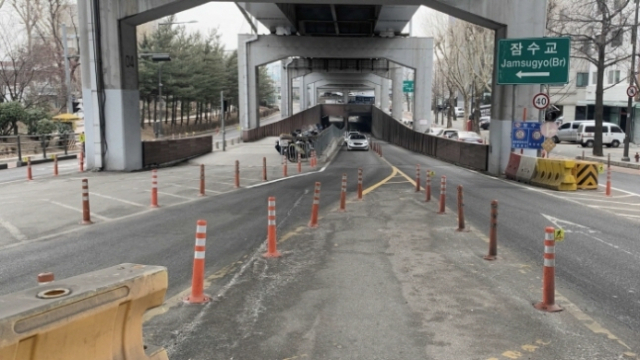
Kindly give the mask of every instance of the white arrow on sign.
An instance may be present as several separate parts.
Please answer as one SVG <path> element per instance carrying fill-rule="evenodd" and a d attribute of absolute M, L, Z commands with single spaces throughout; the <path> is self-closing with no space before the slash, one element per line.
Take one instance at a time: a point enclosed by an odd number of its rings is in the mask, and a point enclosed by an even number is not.
<path fill-rule="evenodd" d="M 520 71 L 515 75 L 519 77 L 519 78 L 526 77 L 546 77 L 550 76 L 550 72 L 535 72 L 525 73 L 521 71 Z"/>

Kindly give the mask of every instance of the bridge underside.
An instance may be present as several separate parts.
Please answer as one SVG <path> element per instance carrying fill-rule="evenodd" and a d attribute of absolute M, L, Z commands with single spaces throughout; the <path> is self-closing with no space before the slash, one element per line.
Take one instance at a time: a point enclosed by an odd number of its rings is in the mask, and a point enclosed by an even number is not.
<path fill-rule="evenodd" d="M 289 34 L 297 36 L 278 36 L 242 37 L 239 46 L 239 79 L 241 88 L 250 90 L 242 102 L 244 125 L 258 126 L 257 119 L 252 121 L 256 108 L 249 84 L 255 84 L 255 67 L 292 56 L 322 58 L 385 59 L 416 70 L 416 97 L 425 100 L 426 106 L 416 108 L 416 114 L 421 120 L 430 118 L 430 77 L 425 69 L 431 68 L 432 46 L 429 39 L 403 38 L 402 30 L 419 5 L 424 5 L 470 22 L 495 30 L 496 39 L 538 36 L 544 36 L 547 0 L 370 0 L 366 6 L 358 6 L 354 0 L 298 0 L 279 4 L 249 1 L 239 4 L 267 26 L 272 34 Z M 207 0 L 94 0 L 100 5 L 94 13 L 89 1 L 78 1 L 80 43 L 87 158 L 89 167 L 110 170 L 134 170 L 142 168 L 142 148 L 140 142 L 136 26 L 172 14 L 204 4 Z M 491 146 L 489 157 L 489 173 L 498 174 L 505 168 L 510 150 L 510 132 L 513 113 L 522 113 L 521 109 L 511 109 L 513 87 L 493 85 Z M 538 86 L 519 86 L 515 98 L 517 104 L 528 104 Z M 404 49 L 412 49 L 412 54 L 406 59 L 398 59 L 396 44 L 402 44 Z M 267 43 L 273 45 L 268 58 L 255 53 L 259 46 Z M 96 33 L 94 26 L 99 23 L 101 28 Z M 95 16 L 99 16 L 99 22 L 90 20 Z M 397 71 L 390 71 L 392 79 Z M 337 48 L 336 41 L 342 44 Z"/>

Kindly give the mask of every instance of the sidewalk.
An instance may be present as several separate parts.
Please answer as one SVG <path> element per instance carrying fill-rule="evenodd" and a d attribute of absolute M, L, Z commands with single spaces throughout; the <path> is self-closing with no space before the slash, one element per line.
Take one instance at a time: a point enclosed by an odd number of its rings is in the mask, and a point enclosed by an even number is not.
<path fill-rule="evenodd" d="M 523 359 L 608 359 L 637 358 L 630 348 L 561 295 L 556 294 L 556 300 L 566 311 L 551 314 L 538 311 L 531 305 L 541 299 L 541 265 L 523 261 L 499 243 L 498 260 L 493 262 L 482 260 L 487 251 L 486 237 L 477 231 L 456 232 L 456 216 L 449 208 L 446 215 L 436 215 L 436 202 L 427 203 L 402 176 L 396 175 L 357 202 L 350 193 L 346 214 L 323 208 L 318 230 L 302 226 L 278 237 L 283 258 L 264 260 L 264 246 L 252 256 L 239 262 L 210 278 L 213 284 L 207 291 L 217 300 L 204 307 L 179 306 L 147 323 L 145 333 L 149 342 L 166 346 L 171 360 L 226 359 L 426 359 L 449 360 L 471 359 L 492 360 Z M 161 329 L 181 321 L 182 327 L 171 334 L 162 334 Z M 640 345 L 636 339 L 624 339 L 632 349 Z M 542 259 L 544 233 L 541 228 L 540 255 Z M 564 253 L 558 251 L 559 267 Z"/>

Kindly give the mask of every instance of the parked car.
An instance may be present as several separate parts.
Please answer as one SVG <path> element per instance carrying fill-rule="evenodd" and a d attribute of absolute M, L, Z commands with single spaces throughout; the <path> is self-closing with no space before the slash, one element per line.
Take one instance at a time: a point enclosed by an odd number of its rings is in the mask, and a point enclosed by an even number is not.
<path fill-rule="evenodd" d="M 564 123 L 559 126 L 557 134 L 553 138 L 554 143 L 559 143 L 563 141 L 574 142 L 578 142 L 579 138 L 578 135 L 578 131 L 579 125 L 585 122 L 589 122 L 589 120 L 579 120 L 575 121 L 572 121 Z"/>
<path fill-rule="evenodd" d="M 624 141 L 625 135 L 623 131 L 618 125 L 611 123 L 603 123 L 602 130 L 602 143 L 608 147 L 612 147 L 617 148 Z M 582 147 L 594 147 L 594 142 L 595 131 L 596 127 L 595 122 L 583 122 L 578 129 L 579 142 Z"/>
<path fill-rule="evenodd" d="M 458 131 L 457 133 L 453 134 L 450 138 L 454 140 L 471 143 L 478 143 L 482 144 L 483 142 L 482 138 L 476 132 L 468 131 Z"/>
<path fill-rule="evenodd" d="M 437 127 L 433 127 L 426 130 L 425 133 L 426 134 L 434 136 L 441 136 L 445 129 L 443 128 Z"/>
<path fill-rule="evenodd" d="M 479 125 L 482 130 L 488 130 L 490 126 L 490 122 L 491 120 L 490 116 L 481 116 L 479 120 Z"/>
<path fill-rule="evenodd" d="M 452 136 L 456 135 L 459 131 L 460 130 L 454 129 L 446 129 L 442 132 L 441 136 L 447 138 L 452 138 Z"/>
<path fill-rule="evenodd" d="M 464 109 L 460 107 L 456 107 L 454 108 L 455 112 L 455 116 L 458 117 L 463 117 L 464 115 Z"/>
<path fill-rule="evenodd" d="M 364 150 L 368 151 L 369 149 L 369 144 L 368 140 L 366 136 L 358 133 L 359 134 L 354 134 L 350 135 L 347 141 L 347 151 L 356 150 Z"/>

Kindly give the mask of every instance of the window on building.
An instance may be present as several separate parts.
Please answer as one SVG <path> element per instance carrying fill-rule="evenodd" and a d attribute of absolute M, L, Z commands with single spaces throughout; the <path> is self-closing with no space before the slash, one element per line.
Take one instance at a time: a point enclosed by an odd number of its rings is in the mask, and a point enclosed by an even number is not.
<path fill-rule="evenodd" d="M 593 72 L 592 75 L 592 83 L 593 85 L 597 84 L 597 72 Z"/>
<path fill-rule="evenodd" d="M 608 73 L 608 83 L 611 84 L 616 84 L 620 82 L 620 70 L 610 70 Z"/>
<path fill-rule="evenodd" d="M 588 85 L 589 81 L 589 73 L 577 73 L 576 80 L 576 87 L 585 87 Z"/>
<path fill-rule="evenodd" d="M 613 37 L 612 35 L 611 45 L 615 47 L 617 47 L 621 46 L 623 41 L 624 33 L 623 29 L 613 30 Z"/>

